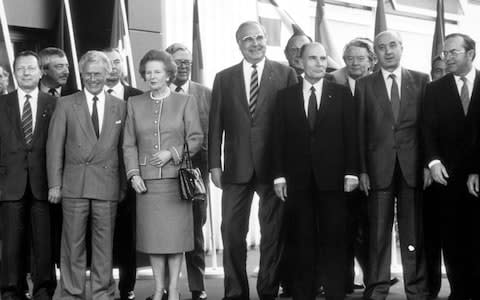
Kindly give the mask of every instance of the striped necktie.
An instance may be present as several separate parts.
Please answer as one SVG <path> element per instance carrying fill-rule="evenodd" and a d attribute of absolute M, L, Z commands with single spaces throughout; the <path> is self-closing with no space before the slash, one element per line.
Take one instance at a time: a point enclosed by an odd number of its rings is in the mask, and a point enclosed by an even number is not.
<path fill-rule="evenodd" d="M 250 90 L 249 111 L 252 118 L 253 119 L 256 107 L 258 96 L 259 88 L 258 77 L 257 66 L 258 65 L 254 64 L 252 66 L 253 70 L 251 75 Z"/>
<path fill-rule="evenodd" d="M 32 128 L 33 122 L 31 106 L 29 99 L 31 98 L 31 95 L 27 94 L 26 96 L 25 94 L 25 101 L 23 107 L 22 120 L 21 120 L 24 136 L 25 141 L 28 146 L 31 142 L 32 140 L 33 130 L 33 126 Z"/>

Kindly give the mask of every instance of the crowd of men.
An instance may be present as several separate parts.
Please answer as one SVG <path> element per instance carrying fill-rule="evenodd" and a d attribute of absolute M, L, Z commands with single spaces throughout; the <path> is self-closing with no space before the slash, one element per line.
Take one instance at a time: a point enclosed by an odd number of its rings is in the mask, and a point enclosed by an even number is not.
<path fill-rule="evenodd" d="M 433 60 L 431 76 L 402 67 L 403 42 L 399 33 L 391 31 L 380 32 L 373 40 L 357 38 L 346 44 L 343 54 L 345 68 L 327 74 L 328 54 L 323 46 L 302 33 L 292 36 L 284 49 L 289 67 L 266 58 L 267 38 L 264 28 L 255 21 L 240 24 L 235 36 L 244 60 L 216 74 L 211 92 L 189 79 L 192 58 L 189 49 L 178 43 L 167 48 L 178 66 L 177 74 L 170 87 L 173 92 L 193 94 L 198 101 L 203 130 L 209 138 L 194 159 L 207 181 L 209 171 L 214 185 L 222 189 L 222 225 L 224 280 L 224 299 L 250 299 L 246 263 L 246 238 L 253 194 L 258 193 L 261 237 L 257 291 L 261 300 L 276 299 L 281 285 L 284 295 L 300 300 L 315 299 L 320 287 L 327 299 L 343 299 L 356 288 L 364 288 L 364 299 L 384 300 L 396 279 L 391 278 L 391 234 L 395 214 L 398 226 L 406 299 L 435 299 L 440 291 L 442 251 L 450 287 L 450 300 L 475 299 L 473 285 L 480 280 L 480 240 L 476 235 L 475 213 L 479 207 L 480 137 L 480 74 L 472 65 L 475 55 L 475 42 L 467 35 L 456 33 L 446 36 L 443 54 Z M 0 284 L 2 300 L 31 298 L 25 276 L 30 272 L 33 283 L 32 299 L 52 299 L 56 286 L 54 263 L 61 269 L 60 294 L 63 299 L 85 299 L 85 269 L 90 264 L 92 299 L 112 299 L 115 291 L 112 269 L 115 264 L 120 269 L 119 291 L 121 300 L 133 299 L 137 264 L 135 246 L 135 195 L 122 172 L 122 132 L 128 98 L 143 92 L 125 84 L 122 57 L 116 49 L 86 52 L 79 63 L 83 86 L 82 91 L 66 89 L 70 64 L 62 49 L 46 48 L 39 52 L 24 51 L 17 54 L 13 64 L 18 89 L 7 94 L 9 74 L 3 67 L 0 71 L 0 134 L 0 205 L 2 249 Z M 203 277 L 205 266 L 202 229 L 206 219 L 205 205 L 193 202 L 195 251 L 186 254 L 188 280 L 193 299 L 207 299 Z M 356 257 L 363 274 L 363 284 L 355 284 L 354 261 Z"/>

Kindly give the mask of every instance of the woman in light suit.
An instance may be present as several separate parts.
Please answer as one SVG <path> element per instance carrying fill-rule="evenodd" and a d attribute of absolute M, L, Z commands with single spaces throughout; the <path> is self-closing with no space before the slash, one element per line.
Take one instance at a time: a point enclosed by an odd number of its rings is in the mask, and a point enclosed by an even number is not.
<path fill-rule="evenodd" d="M 201 148 L 203 138 L 196 101 L 192 96 L 171 92 L 167 83 L 175 77 L 176 65 L 171 55 L 163 51 L 151 50 L 141 59 L 139 69 L 142 77 L 150 87 L 150 91 L 129 99 L 123 146 L 125 165 L 128 177 L 137 194 L 137 250 L 149 254 L 155 281 L 155 291 L 152 300 L 161 300 L 165 290 L 168 291 L 168 300 L 179 300 L 177 284 L 184 252 L 194 249 L 192 203 L 181 199 L 178 184 L 178 171 L 182 162 L 184 143 L 187 142 L 192 156 Z M 165 283 L 165 270 L 168 266 L 169 282 Z"/>

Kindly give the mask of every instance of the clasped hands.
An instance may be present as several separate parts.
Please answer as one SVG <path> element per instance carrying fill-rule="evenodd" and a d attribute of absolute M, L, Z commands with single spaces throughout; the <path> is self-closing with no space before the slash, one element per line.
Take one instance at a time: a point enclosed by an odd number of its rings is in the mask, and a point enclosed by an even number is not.
<path fill-rule="evenodd" d="M 151 165 L 160 168 L 164 166 L 166 164 L 172 159 L 172 155 L 170 151 L 166 150 L 161 150 L 151 155 L 153 156 L 147 161 Z M 137 175 L 135 175 L 131 177 L 131 183 L 132 187 L 137 193 L 142 194 L 140 193 L 145 193 L 147 190 L 146 186 L 141 176 Z"/>

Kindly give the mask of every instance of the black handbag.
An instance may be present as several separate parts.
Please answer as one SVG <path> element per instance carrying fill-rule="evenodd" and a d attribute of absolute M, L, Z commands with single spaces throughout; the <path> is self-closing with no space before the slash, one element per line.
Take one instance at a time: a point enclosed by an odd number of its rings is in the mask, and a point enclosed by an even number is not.
<path fill-rule="evenodd" d="M 192 201 L 197 200 L 206 200 L 206 190 L 205 185 L 203 181 L 201 172 L 199 168 L 193 168 L 192 160 L 191 159 L 188 144 L 186 141 L 184 145 L 182 162 L 185 161 L 185 166 L 181 167 L 178 174 L 179 182 L 180 193 L 182 200 Z"/>

